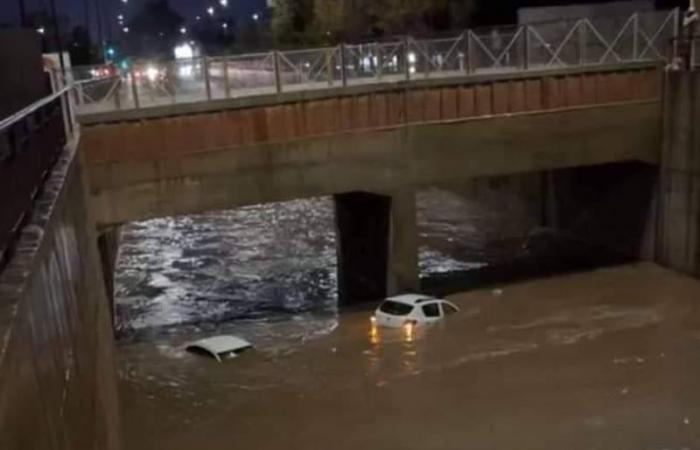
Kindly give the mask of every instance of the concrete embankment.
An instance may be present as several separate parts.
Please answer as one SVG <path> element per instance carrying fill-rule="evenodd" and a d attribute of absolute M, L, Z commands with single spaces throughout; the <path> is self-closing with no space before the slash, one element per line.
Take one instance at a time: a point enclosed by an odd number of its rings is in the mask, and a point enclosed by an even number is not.
<path fill-rule="evenodd" d="M 36 203 L 35 212 L 21 235 L 14 258 L 0 276 L 0 448 L 4 450 L 25 449 L 119 449 L 118 400 L 109 308 L 101 275 L 94 230 L 87 209 L 86 196 L 80 164 L 73 148 L 69 145 L 57 163 Z"/>

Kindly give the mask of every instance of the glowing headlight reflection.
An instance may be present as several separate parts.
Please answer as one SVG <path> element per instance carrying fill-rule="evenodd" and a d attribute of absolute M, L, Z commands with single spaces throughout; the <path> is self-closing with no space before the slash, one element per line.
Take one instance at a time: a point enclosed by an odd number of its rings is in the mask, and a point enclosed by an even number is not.
<path fill-rule="evenodd" d="M 155 81 L 158 77 L 159 73 L 158 69 L 152 66 L 149 66 L 146 70 L 146 76 L 151 82 Z"/>
<path fill-rule="evenodd" d="M 369 333 L 370 341 L 371 345 L 376 345 L 380 343 L 380 339 L 379 335 L 378 328 L 374 322 L 372 322 L 370 329 L 370 335 Z"/>
<path fill-rule="evenodd" d="M 408 342 L 412 342 L 413 340 L 414 328 L 414 324 L 411 322 L 406 322 L 403 327 L 404 337 L 407 343 Z"/>

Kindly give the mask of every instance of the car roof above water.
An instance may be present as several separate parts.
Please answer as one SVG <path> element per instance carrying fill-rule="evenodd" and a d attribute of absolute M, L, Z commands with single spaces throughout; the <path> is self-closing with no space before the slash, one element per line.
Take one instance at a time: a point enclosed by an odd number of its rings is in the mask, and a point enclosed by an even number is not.
<path fill-rule="evenodd" d="M 403 294 L 386 298 L 386 300 L 398 302 L 407 304 L 414 305 L 430 300 L 437 300 L 436 298 L 420 294 Z"/>

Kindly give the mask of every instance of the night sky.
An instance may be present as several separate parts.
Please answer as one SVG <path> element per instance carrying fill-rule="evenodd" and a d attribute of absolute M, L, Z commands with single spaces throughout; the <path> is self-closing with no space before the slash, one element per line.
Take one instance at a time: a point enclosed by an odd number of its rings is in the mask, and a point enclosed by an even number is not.
<path fill-rule="evenodd" d="M 111 18 L 112 32 L 116 32 L 117 26 L 116 16 L 123 13 L 127 18 L 134 11 L 138 9 L 140 4 L 148 0 L 128 0 L 128 4 L 123 4 L 121 0 L 55 0 L 59 14 L 69 16 L 72 25 L 85 24 L 85 4 L 89 3 L 89 21 L 94 32 L 96 22 L 95 13 L 95 2 L 100 2 L 104 19 Z M 517 7 L 530 6 L 558 5 L 580 3 L 604 3 L 599 0 L 477 0 L 477 19 L 480 24 L 514 23 Z M 195 15 L 203 15 L 206 7 L 210 5 L 216 5 L 218 0 L 169 0 L 171 5 L 189 22 L 194 21 Z M 254 13 L 264 11 L 266 0 L 229 0 L 228 10 L 230 17 L 235 18 L 249 17 Z M 19 23 L 18 0 L 0 0 L 0 23 Z M 28 12 L 39 10 L 48 10 L 50 0 L 25 0 Z M 687 5 L 687 0 L 657 0 L 657 6 L 663 8 Z"/>
<path fill-rule="evenodd" d="M 93 32 L 96 23 L 95 6 L 99 1 L 104 23 L 108 22 L 107 17 L 111 18 L 112 31 L 116 33 L 117 25 L 117 14 L 124 14 L 128 20 L 129 15 L 138 10 L 141 4 L 148 0 L 130 0 L 125 4 L 120 0 L 55 0 L 59 15 L 68 16 L 73 26 L 85 24 L 85 5 L 88 4 L 89 18 Z M 193 22 L 196 15 L 204 15 L 207 6 L 218 6 L 218 0 L 169 0 L 170 4 L 189 22 Z M 229 17 L 249 17 L 254 13 L 260 13 L 266 9 L 266 0 L 229 0 L 227 9 Z M 19 0 L 0 0 L 0 23 L 19 24 Z M 28 13 L 39 10 L 50 10 L 50 0 L 24 0 Z"/>

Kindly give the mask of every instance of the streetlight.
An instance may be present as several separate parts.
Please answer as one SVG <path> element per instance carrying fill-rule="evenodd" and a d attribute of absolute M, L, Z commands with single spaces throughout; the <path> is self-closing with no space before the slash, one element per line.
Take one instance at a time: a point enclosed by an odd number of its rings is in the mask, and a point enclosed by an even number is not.
<path fill-rule="evenodd" d="M 180 29 L 180 33 L 184 35 L 185 34 L 187 33 L 187 29 L 185 27 L 181 27 Z"/>
<path fill-rule="evenodd" d="M 130 33 L 129 32 L 129 27 L 123 27 L 122 31 L 126 34 Z"/>
<path fill-rule="evenodd" d="M 223 7 L 227 7 L 228 3 L 228 0 L 219 0 L 220 5 Z"/>
<path fill-rule="evenodd" d="M 209 6 L 206 11 L 210 15 L 208 16 L 213 16 L 215 11 L 214 8 L 215 7 Z"/>
<path fill-rule="evenodd" d="M 45 29 L 44 27 L 40 27 L 36 29 L 36 32 L 43 35 L 45 33 Z"/>
<path fill-rule="evenodd" d="M 252 16 L 252 19 L 257 22 L 259 19 L 259 15 L 258 13 L 254 13 Z"/>

